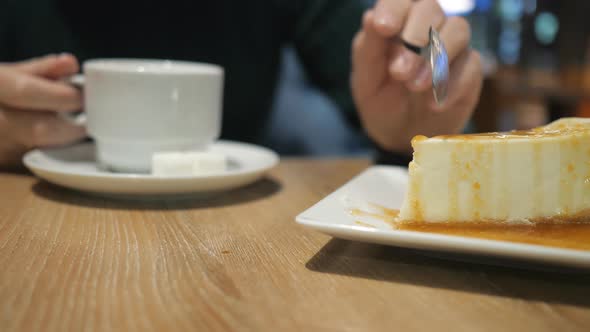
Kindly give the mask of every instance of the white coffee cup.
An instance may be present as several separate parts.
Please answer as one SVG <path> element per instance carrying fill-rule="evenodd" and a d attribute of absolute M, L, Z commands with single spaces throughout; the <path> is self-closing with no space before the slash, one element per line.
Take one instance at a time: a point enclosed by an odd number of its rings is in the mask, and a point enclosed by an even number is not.
<path fill-rule="evenodd" d="M 102 166 L 114 171 L 127 172 L 150 172 L 152 158 L 153 153 L 172 151 L 204 150 L 219 137 L 221 128 L 223 83 L 224 72 L 220 66 L 209 64 L 192 62 L 143 59 L 93 59 L 83 63 L 84 107 L 87 116 L 86 123 L 89 134 L 96 141 L 97 160 Z"/>

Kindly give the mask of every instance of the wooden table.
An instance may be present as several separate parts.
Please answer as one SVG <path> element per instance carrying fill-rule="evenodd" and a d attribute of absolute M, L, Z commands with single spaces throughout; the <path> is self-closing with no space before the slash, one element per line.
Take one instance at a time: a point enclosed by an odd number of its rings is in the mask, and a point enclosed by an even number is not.
<path fill-rule="evenodd" d="M 310 331 L 314 330 L 329 331 L 590 331 L 590 278 L 588 274 L 564 274 L 475 265 L 432 258 L 410 250 L 334 239 L 305 229 L 293 222 L 295 215 L 338 187 L 369 164 L 362 160 L 285 160 L 265 180 L 225 195 L 203 201 L 124 202 L 94 197 L 55 187 L 25 174 L 0 173 L 0 331 L 100 331 L 113 330 L 136 331 Z"/>

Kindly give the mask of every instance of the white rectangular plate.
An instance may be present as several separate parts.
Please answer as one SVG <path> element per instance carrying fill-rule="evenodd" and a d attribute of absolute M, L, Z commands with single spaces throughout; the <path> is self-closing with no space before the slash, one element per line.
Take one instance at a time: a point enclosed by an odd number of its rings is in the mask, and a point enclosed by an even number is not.
<path fill-rule="evenodd" d="M 406 169 L 392 166 L 375 166 L 369 168 L 351 180 L 343 186 L 297 216 L 296 221 L 305 226 L 335 237 L 344 239 L 440 252 L 473 255 L 481 255 L 527 261 L 533 263 L 546 263 L 577 268 L 590 268 L 590 251 L 564 249 L 544 246 L 457 236 L 410 231 L 396 230 L 390 225 L 376 218 L 368 223 L 375 227 L 362 226 L 356 222 L 360 219 L 350 214 L 350 208 L 359 208 L 361 204 L 372 203 L 391 209 L 400 209 L 407 187 L 408 178 Z"/>

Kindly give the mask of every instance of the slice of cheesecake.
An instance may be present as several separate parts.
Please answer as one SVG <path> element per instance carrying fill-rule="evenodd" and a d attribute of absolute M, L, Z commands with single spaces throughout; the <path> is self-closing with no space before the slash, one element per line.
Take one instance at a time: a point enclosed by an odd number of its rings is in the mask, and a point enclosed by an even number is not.
<path fill-rule="evenodd" d="M 413 139 L 414 157 L 409 166 L 409 185 L 407 194 L 399 215 L 399 222 L 496 222 L 502 223 L 559 221 L 564 222 L 590 221 L 590 119 L 574 118 L 565 118 L 545 126 L 526 131 L 464 135 L 439 136 L 430 138 L 418 136 Z"/>

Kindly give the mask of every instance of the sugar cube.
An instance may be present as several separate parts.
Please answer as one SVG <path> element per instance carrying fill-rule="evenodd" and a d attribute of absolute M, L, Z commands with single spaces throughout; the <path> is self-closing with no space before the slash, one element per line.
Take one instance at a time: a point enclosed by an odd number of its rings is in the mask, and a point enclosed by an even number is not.
<path fill-rule="evenodd" d="M 189 152 L 164 152 L 154 153 L 152 157 L 152 174 L 162 176 L 187 176 L 200 175 L 221 172 L 226 169 L 226 158 L 223 154 L 211 152 L 198 152 L 193 151 Z"/>

